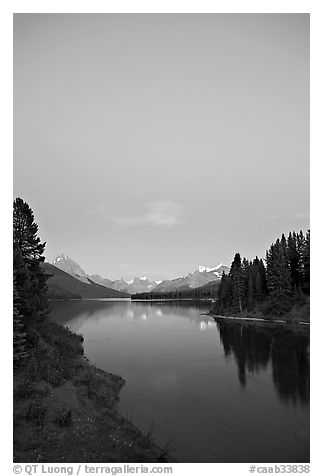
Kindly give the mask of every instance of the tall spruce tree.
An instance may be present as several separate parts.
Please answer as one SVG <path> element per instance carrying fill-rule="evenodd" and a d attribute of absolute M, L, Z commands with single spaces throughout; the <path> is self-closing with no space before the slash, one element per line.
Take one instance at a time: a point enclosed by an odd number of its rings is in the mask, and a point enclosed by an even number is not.
<path fill-rule="evenodd" d="M 220 314 L 230 307 L 232 305 L 233 297 L 233 291 L 232 280 L 230 275 L 226 275 L 223 271 L 220 283 L 217 294 L 217 300 L 215 308 L 216 312 Z"/>
<path fill-rule="evenodd" d="M 292 290 L 295 294 L 299 291 L 300 281 L 300 262 L 301 256 L 300 251 L 297 245 L 297 240 L 296 233 L 294 232 L 289 234 L 287 242 L 287 247 L 288 259 L 291 277 L 291 283 Z"/>
<path fill-rule="evenodd" d="M 240 254 L 236 253 L 230 269 L 230 275 L 232 279 L 233 287 L 233 298 L 234 304 L 239 310 L 241 314 L 242 311 L 242 304 L 244 296 L 244 280 L 243 271 Z"/>
<path fill-rule="evenodd" d="M 258 270 L 260 275 L 261 283 L 262 294 L 261 299 L 263 299 L 268 295 L 267 280 L 267 274 L 266 269 L 264 263 L 262 259 L 259 260 Z"/>
<path fill-rule="evenodd" d="M 41 239 L 37 236 L 38 226 L 34 220 L 34 215 L 29 205 L 20 198 L 18 198 L 14 201 L 13 210 L 13 262 L 16 280 L 16 287 L 19 294 L 20 302 L 20 311 L 23 317 L 25 326 L 44 318 L 48 310 L 47 287 L 46 283 L 47 277 L 40 264 L 44 261 L 43 255 L 45 247 L 45 243 L 41 243 Z"/>
<path fill-rule="evenodd" d="M 307 230 L 302 251 L 301 262 L 301 286 L 304 293 L 309 295 L 310 293 L 310 230 Z"/>
<path fill-rule="evenodd" d="M 266 255 L 267 269 L 267 282 L 270 296 L 273 307 L 273 311 L 278 315 L 281 315 L 290 310 L 291 281 L 287 255 L 287 244 L 284 235 L 282 235 L 282 239 L 275 242 L 270 248 Z"/>
<path fill-rule="evenodd" d="M 249 279 L 250 275 L 252 272 L 252 264 L 249 260 L 244 257 L 242 261 L 242 273 L 243 285 L 242 302 L 242 306 L 243 308 L 247 306 L 249 302 L 248 298 L 250 289 L 249 288 Z"/>

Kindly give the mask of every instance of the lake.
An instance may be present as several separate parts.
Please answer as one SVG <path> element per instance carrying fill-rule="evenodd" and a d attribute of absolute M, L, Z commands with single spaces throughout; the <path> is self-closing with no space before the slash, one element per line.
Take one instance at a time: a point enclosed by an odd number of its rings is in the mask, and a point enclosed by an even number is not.
<path fill-rule="evenodd" d="M 102 369 L 121 376 L 127 381 L 120 394 L 119 411 L 145 432 L 153 429 L 155 441 L 160 446 L 171 445 L 175 459 L 181 462 L 309 462 L 309 329 L 293 329 L 288 325 L 263 326 L 247 325 L 223 320 L 217 323 L 210 316 L 200 315 L 210 307 L 205 303 L 196 308 L 193 303 L 108 301 L 85 301 L 55 302 L 51 312 L 51 318 L 83 336 L 85 354 L 93 364 Z"/>

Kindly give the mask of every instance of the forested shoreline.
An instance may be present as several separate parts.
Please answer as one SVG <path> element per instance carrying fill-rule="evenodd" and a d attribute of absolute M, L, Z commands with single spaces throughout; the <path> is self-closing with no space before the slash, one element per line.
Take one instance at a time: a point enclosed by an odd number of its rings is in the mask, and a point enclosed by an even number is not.
<path fill-rule="evenodd" d="M 211 313 L 222 315 L 261 317 L 272 318 L 285 316 L 289 319 L 302 320 L 309 320 L 310 276 L 310 229 L 305 232 L 301 231 L 297 232 L 290 232 L 287 239 L 284 234 L 273 243 L 266 252 L 265 259 L 259 259 L 257 255 L 253 260 L 242 258 L 238 252 L 235 255 L 228 274 L 223 273 L 220 281 L 211 282 L 201 287 L 193 289 L 181 289 L 171 292 L 148 292 L 132 295 L 131 300 L 183 300 L 188 299 L 197 301 L 206 299 L 216 301 Z"/>
<path fill-rule="evenodd" d="M 228 275 L 223 274 L 218 290 L 216 303 L 213 312 L 226 315 L 230 314 L 239 315 L 252 312 L 261 314 L 265 316 L 280 317 L 299 312 L 300 307 L 305 318 L 309 319 L 310 275 L 310 229 L 304 235 L 303 231 L 289 233 L 287 240 L 284 234 L 273 243 L 266 252 L 265 262 L 256 256 L 252 261 L 245 258 L 241 259 L 240 253 L 236 253 Z"/>
<path fill-rule="evenodd" d="M 219 284 L 219 282 L 211 282 L 198 288 L 177 290 L 172 292 L 168 291 L 169 292 L 148 292 L 135 294 L 131 296 L 131 300 L 156 300 L 160 299 L 173 300 L 211 300 L 216 298 Z"/>

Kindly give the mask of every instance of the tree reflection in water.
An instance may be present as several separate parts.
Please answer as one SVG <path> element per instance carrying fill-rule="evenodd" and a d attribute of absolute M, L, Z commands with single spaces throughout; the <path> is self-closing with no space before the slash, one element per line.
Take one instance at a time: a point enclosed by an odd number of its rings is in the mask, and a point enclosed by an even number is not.
<path fill-rule="evenodd" d="M 272 366 L 272 376 L 275 387 L 281 400 L 287 403 L 295 403 L 299 402 L 304 405 L 309 404 L 309 382 L 310 376 L 309 353 L 309 328 L 293 328 L 289 325 L 267 324 L 227 321 L 220 318 L 217 322 L 221 342 L 226 356 L 234 356 L 238 367 L 238 375 L 241 386 L 247 386 L 247 375 L 256 373 L 270 365 Z"/>

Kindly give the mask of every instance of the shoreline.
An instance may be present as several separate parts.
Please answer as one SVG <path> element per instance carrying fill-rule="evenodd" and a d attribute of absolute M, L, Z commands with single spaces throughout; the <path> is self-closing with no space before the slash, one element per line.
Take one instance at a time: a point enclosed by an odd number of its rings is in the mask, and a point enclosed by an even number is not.
<path fill-rule="evenodd" d="M 41 335 L 41 339 L 49 352 L 48 360 L 41 362 L 36 360 L 36 370 L 30 367 L 30 362 L 26 362 L 25 368 L 14 376 L 14 462 L 18 463 L 87 462 L 99 463 L 128 462 L 154 463 L 175 462 L 169 453 L 169 448 L 160 448 L 154 443 L 152 431 L 145 433 L 119 412 L 117 406 L 121 391 L 126 382 L 122 377 L 97 368 L 84 355 L 83 338 L 61 325 L 49 320 Z M 36 353 L 29 360 L 35 360 Z"/>
<path fill-rule="evenodd" d="M 49 298 L 49 302 L 60 302 L 79 301 L 106 301 L 127 302 L 131 301 L 131 299 L 127 297 L 125 298 L 84 298 L 80 297 L 82 298 Z"/>
<path fill-rule="evenodd" d="M 216 314 L 209 312 L 211 313 L 206 313 L 200 314 L 206 316 L 213 317 L 215 321 L 216 320 L 219 319 L 223 320 L 244 321 L 252 322 L 257 323 L 257 322 L 261 323 L 282 324 L 286 324 L 294 326 L 295 325 L 301 325 L 310 326 L 310 322 L 293 320 L 279 319 L 273 318 L 269 319 L 257 317 L 247 317 L 229 316 L 225 316 Z"/>
<path fill-rule="evenodd" d="M 54 299 L 49 299 L 49 302 L 58 302 L 81 301 L 99 301 L 106 302 L 104 301 L 127 302 L 149 302 L 170 301 L 192 301 L 215 302 L 215 300 L 211 298 L 174 298 L 146 299 L 142 299 L 120 298 L 58 298 Z"/>
<path fill-rule="evenodd" d="M 171 301 L 175 302 L 180 301 L 192 301 L 197 302 L 195 301 L 210 302 L 216 302 L 212 299 L 206 298 L 163 298 L 157 299 L 131 299 L 131 302 L 154 302 L 167 301 L 167 302 Z"/>

